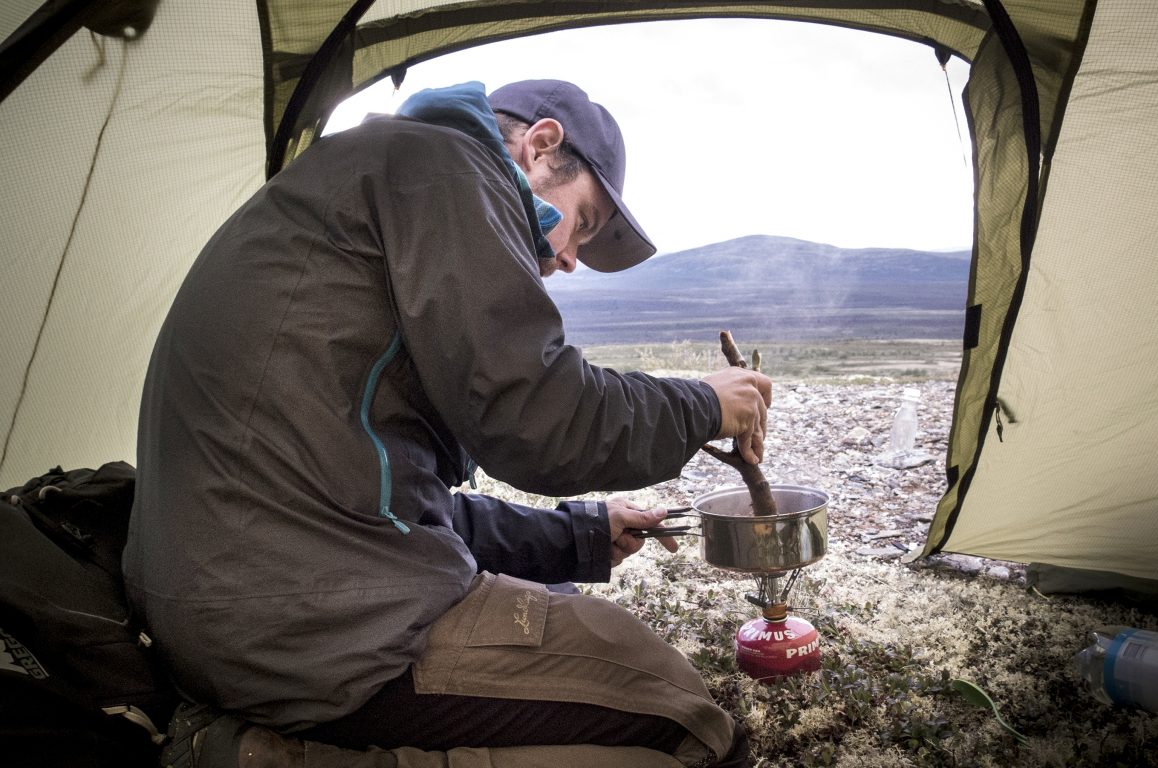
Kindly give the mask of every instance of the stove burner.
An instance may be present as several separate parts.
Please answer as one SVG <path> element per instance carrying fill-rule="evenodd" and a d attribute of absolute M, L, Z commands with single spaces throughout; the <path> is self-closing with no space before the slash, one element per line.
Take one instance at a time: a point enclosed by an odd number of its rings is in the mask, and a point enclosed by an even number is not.
<path fill-rule="evenodd" d="M 745 595 L 747 600 L 762 609 L 761 616 L 748 621 L 737 632 L 734 644 L 738 666 L 750 676 L 762 682 L 770 682 L 780 678 L 816 671 L 820 668 L 821 661 L 819 636 L 815 628 L 806 620 L 789 614 L 787 602 L 789 592 L 800 574 L 798 568 L 781 584 L 785 572 L 762 574 L 756 577 L 757 593 Z"/>

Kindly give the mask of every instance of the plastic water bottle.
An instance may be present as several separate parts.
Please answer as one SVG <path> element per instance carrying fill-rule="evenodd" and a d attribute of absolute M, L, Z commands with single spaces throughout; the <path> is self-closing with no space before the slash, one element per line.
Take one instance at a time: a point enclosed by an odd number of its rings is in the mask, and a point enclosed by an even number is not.
<path fill-rule="evenodd" d="M 896 456 L 912 451 L 915 445 L 915 439 L 917 428 L 917 406 L 920 401 L 920 390 L 913 388 L 904 388 L 901 404 L 895 415 L 890 434 L 889 451 Z"/>
<path fill-rule="evenodd" d="M 1091 645 L 1075 655 L 1074 660 L 1077 673 L 1094 697 L 1106 704 L 1115 704 L 1138 707 L 1158 714 L 1158 632 L 1118 626 L 1098 628 L 1090 634 Z"/>

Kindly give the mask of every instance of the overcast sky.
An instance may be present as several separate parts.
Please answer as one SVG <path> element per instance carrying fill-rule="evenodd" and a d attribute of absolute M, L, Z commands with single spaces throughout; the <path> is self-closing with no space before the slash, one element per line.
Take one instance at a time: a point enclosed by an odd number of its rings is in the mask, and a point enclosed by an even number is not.
<path fill-rule="evenodd" d="M 968 76 L 968 64 L 954 58 L 947 67 L 953 98 L 931 48 L 904 40 L 823 25 L 760 20 L 700 20 L 611 26 L 554 33 L 487 45 L 413 66 L 397 95 L 386 81 L 351 99 L 334 114 L 330 128 L 356 123 L 367 110 L 392 113 L 407 96 L 423 88 L 479 79 L 491 90 L 513 80 L 546 77 L 574 81 L 612 112 L 624 132 L 629 156 L 624 198 L 663 254 L 751 234 L 783 235 L 846 247 L 968 248 L 972 240 L 972 176 L 954 119 L 954 104 L 964 139 L 969 138 L 959 96 Z"/>

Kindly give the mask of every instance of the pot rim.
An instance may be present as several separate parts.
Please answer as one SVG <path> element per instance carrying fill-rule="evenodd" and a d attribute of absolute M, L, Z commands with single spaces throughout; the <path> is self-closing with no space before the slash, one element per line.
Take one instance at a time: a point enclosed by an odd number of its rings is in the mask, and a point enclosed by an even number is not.
<path fill-rule="evenodd" d="M 692 503 L 692 508 L 696 514 L 716 520 L 726 519 L 754 523 L 767 522 L 771 520 L 790 520 L 814 515 L 821 511 L 827 512 L 827 508 L 830 498 L 829 494 L 819 489 L 795 484 L 770 484 L 770 488 L 774 491 L 804 492 L 817 497 L 817 501 L 813 506 L 793 512 L 773 515 L 731 515 L 701 510 L 701 502 L 708 501 L 718 498 L 733 495 L 738 491 L 749 492 L 748 486 L 728 486 L 696 497 Z"/>

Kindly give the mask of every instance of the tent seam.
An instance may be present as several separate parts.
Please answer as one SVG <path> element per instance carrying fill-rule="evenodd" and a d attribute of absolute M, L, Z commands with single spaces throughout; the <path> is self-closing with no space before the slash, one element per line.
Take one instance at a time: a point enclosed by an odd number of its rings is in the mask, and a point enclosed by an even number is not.
<path fill-rule="evenodd" d="M 274 109 L 275 93 L 272 58 L 273 49 L 269 7 L 267 0 L 258 0 L 256 6 L 262 51 L 263 85 L 263 98 L 264 102 L 263 117 L 263 125 L 267 159 L 268 163 L 268 149 L 271 145 L 274 135 Z"/>
<path fill-rule="evenodd" d="M 273 140 L 268 147 L 266 175 L 268 180 L 286 164 L 286 154 L 292 133 L 296 128 L 312 93 L 314 84 L 327 72 L 331 62 L 357 28 L 357 24 L 376 0 L 356 0 L 311 57 L 280 117 Z"/>
<path fill-rule="evenodd" d="M 978 466 L 978 460 L 986 442 L 1010 342 L 1025 293 L 1039 210 L 1040 155 L 1041 147 L 1040 112 L 1035 78 L 1026 47 L 1000 0 L 982 0 L 993 18 L 993 29 L 1014 71 L 1021 93 L 1023 135 L 1027 157 L 1027 187 L 1023 205 L 1020 238 L 1021 271 L 1010 298 L 991 372 L 989 386 L 978 427 L 978 439 L 969 465 L 960 477 L 956 502 L 948 516 L 939 541 L 927 549 L 929 555 L 939 553 L 951 537 Z"/>
<path fill-rule="evenodd" d="M 5 466 L 11 442 L 27 391 L 32 369 L 36 361 L 44 334 L 55 300 L 64 265 L 75 236 L 79 220 L 84 209 L 93 178 L 96 164 L 101 152 L 105 132 L 110 122 L 122 89 L 128 54 L 128 45 L 122 43 L 121 63 L 112 97 L 110 101 L 107 113 L 99 131 L 79 202 L 71 224 L 67 240 L 61 253 L 38 331 L 23 376 L 20 389 L 0 454 L 0 471 Z M 102 42 L 107 45 L 109 38 L 101 37 Z"/>

